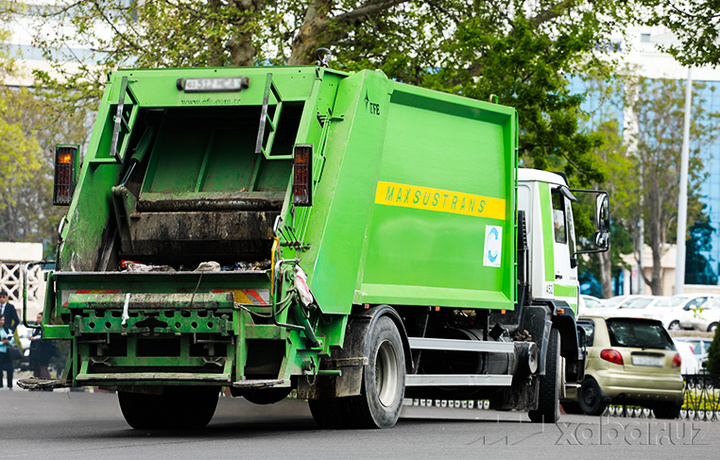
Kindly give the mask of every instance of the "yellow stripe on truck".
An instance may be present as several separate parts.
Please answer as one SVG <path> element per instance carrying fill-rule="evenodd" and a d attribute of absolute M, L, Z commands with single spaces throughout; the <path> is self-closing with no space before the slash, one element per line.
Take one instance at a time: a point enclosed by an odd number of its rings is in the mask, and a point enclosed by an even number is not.
<path fill-rule="evenodd" d="M 490 218 L 505 221 L 505 199 L 489 197 L 466 193 L 413 185 L 379 181 L 377 186 L 375 200 L 377 204 L 450 213 L 478 217 Z"/>

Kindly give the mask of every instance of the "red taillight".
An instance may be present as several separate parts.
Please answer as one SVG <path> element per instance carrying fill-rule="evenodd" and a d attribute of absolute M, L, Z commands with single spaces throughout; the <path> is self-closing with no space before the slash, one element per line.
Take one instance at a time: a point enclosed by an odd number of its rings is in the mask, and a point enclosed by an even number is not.
<path fill-rule="evenodd" d="M 678 352 L 673 358 L 672 364 L 672 368 L 677 368 L 681 367 L 682 361 L 681 355 Z"/>
<path fill-rule="evenodd" d="M 66 206 L 70 204 L 72 199 L 76 182 L 76 170 L 78 150 L 78 146 L 58 145 L 56 149 L 55 162 L 53 202 L 54 205 L 62 205 Z"/>
<path fill-rule="evenodd" d="M 600 354 L 601 359 L 605 360 L 612 363 L 622 365 L 624 364 L 623 359 L 621 353 L 616 350 L 610 349 L 603 349 Z"/>
<path fill-rule="evenodd" d="M 296 145 L 294 149 L 294 159 L 293 163 L 294 169 L 294 179 L 293 186 L 294 204 L 297 206 L 312 206 L 312 145 L 306 144 L 302 145 Z"/>

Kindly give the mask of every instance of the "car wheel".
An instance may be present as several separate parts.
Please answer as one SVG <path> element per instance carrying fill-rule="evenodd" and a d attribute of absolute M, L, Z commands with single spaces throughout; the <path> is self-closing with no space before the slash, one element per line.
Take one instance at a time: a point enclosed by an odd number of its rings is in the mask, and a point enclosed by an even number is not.
<path fill-rule="evenodd" d="M 673 331 L 677 331 L 681 330 L 680 324 L 678 320 L 673 320 L 668 326 L 668 330 Z"/>
<path fill-rule="evenodd" d="M 713 322 L 708 326 L 707 331 L 708 332 L 714 333 L 716 330 L 717 326 L 717 322 Z"/>
<path fill-rule="evenodd" d="M 606 409 L 607 405 L 603 400 L 603 394 L 597 382 L 593 378 L 588 378 L 583 381 L 579 391 L 579 404 L 583 412 L 588 415 L 601 415 Z"/>

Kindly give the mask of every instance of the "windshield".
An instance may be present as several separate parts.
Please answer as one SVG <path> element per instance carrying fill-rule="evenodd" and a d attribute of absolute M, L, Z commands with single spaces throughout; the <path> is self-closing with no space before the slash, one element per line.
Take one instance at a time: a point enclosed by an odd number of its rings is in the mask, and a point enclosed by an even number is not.
<path fill-rule="evenodd" d="M 675 307 L 680 305 L 687 301 L 690 298 L 687 296 L 674 296 L 669 299 L 669 303 L 671 307 Z"/>
<path fill-rule="evenodd" d="M 627 308 L 644 308 L 654 299 L 650 298 L 639 298 L 633 300 L 629 302 L 624 306 Z"/>
<path fill-rule="evenodd" d="M 671 338 L 660 322 L 626 318 L 614 318 L 606 320 L 611 343 L 614 346 L 649 349 L 674 350 L 675 348 Z"/>
<path fill-rule="evenodd" d="M 628 297 L 624 296 L 618 296 L 606 300 L 604 301 L 604 305 L 608 307 L 614 307 L 621 303 L 622 302 Z"/>

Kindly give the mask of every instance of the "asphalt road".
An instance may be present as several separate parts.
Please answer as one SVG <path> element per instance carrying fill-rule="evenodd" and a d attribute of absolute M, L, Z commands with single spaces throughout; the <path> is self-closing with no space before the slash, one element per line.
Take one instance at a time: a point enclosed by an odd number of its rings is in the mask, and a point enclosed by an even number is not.
<path fill-rule="evenodd" d="M 131 430 L 122 418 L 114 393 L 50 392 L 16 391 L 0 391 L 0 459 L 132 459 L 141 458 L 164 459 L 262 459 L 309 458 L 330 459 L 353 458 L 465 458 L 576 459 L 601 458 L 606 459 L 715 458 L 720 441 L 720 422 L 659 421 L 654 419 L 607 417 L 563 416 L 559 424 L 530 424 L 525 413 L 483 410 L 406 406 L 400 421 L 394 429 L 374 430 L 322 431 L 315 426 L 305 401 L 288 400 L 269 406 L 255 406 L 241 399 L 222 397 L 213 421 L 205 430 L 194 432 L 153 432 Z"/>

